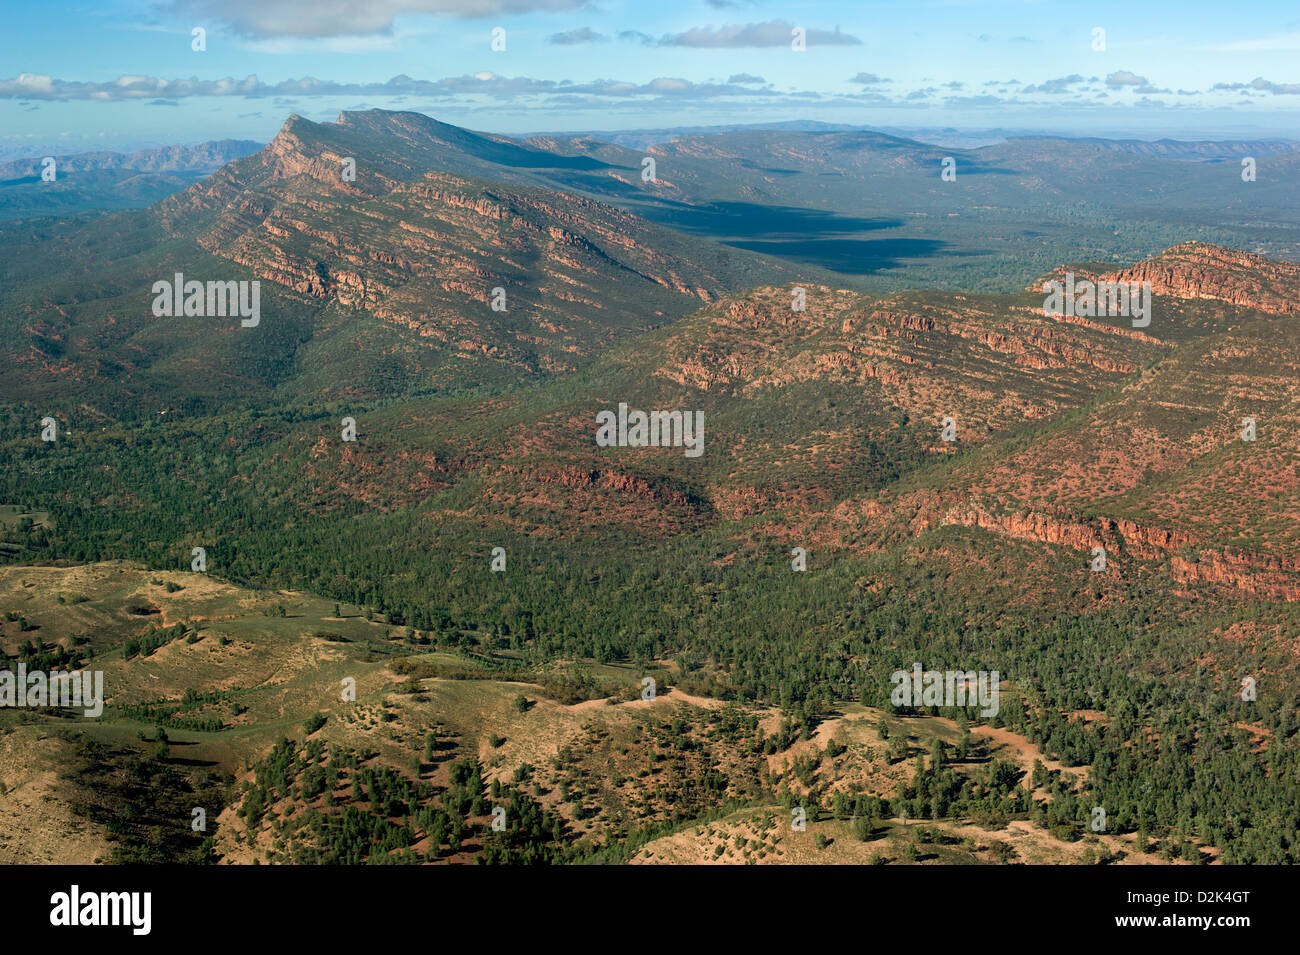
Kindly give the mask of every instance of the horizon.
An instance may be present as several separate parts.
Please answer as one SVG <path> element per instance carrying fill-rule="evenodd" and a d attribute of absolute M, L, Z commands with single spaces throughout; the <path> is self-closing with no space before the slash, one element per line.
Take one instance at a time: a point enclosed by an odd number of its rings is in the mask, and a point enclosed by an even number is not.
<path fill-rule="evenodd" d="M 1224 24 L 1217 4 L 1184 4 L 1174 26 L 1159 4 L 1097 3 L 1085 19 L 1062 4 L 1007 2 L 977 5 L 948 0 L 932 3 L 923 33 L 909 11 L 865 8 L 849 3 L 779 5 L 739 0 L 680 1 L 650 12 L 619 2 L 597 10 L 577 0 L 425 0 L 368 4 L 364 10 L 295 0 L 247 2 L 113 0 L 101 8 L 15 11 L 0 48 L 8 69 L 0 72 L 0 149 L 6 154 L 138 149 L 223 139 L 268 140 L 291 111 L 320 122 L 344 110 L 379 108 L 422 112 L 454 125 L 509 135 L 775 123 L 801 119 L 874 128 L 979 130 L 1008 129 L 1053 135 L 1069 131 L 1110 139 L 1182 140 L 1293 138 L 1300 127 L 1300 83 L 1293 64 L 1300 45 L 1300 16 L 1255 0 L 1237 6 L 1233 23 Z M 804 49 L 794 49 L 793 31 L 800 30 Z"/>
<path fill-rule="evenodd" d="M 717 135 L 740 131 L 870 132 L 923 144 L 972 151 L 1019 139 L 1051 139 L 1124 143 L 1193 143 L 1277 142 L 1300 144 L 1300 136 L 1275 135 L 1160 136 L 1078 134 L 1062 131 L 971 126 L 896 126 L 836 123 L 795 118 L 770 120 L 751 123 L 647 126 L 633 125 L 596 129 L 527 130 L 515 132 L 450 123 L 427 111 L 369 107 L 361 110 L 346 110 L 341 112 L 411 113 L 476 133 L 505 136 L 521 141 L 537 137 L 582 137 L 600 139 L 610 142 L 636 134 L 647 143 L 667 142 L 676 137 Z M 288 111 L 273 135 L 263 138 L 230 136 L 152 143 L 127 143 L 115 148 L 104 146 L 54 154 L 66 158 L 103 152 L 127 155 L 172 147 L 191 148 L 223 141 L 250 142 L 265 146 L 295 117 L 320 125 L 336 124 L 342 114 L 331 119 L 311 117 Z M 15 162 L 38 159 L 43 150 L 20 152 L 0 149 L 0 162 Z"/>

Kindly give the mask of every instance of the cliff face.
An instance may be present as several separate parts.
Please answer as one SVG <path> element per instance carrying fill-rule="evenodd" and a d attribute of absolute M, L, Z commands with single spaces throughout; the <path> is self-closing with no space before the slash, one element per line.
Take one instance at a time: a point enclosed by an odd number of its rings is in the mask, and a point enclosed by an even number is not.
<path fill-rule="evenodd" d="M 1126 282 L 1150 282 L 1154 293 L 1194 299 L 1213 299 L 1274 314 L 1294 314 L 1300 310 L 1300 265 L 1268 259 L 1255 255 L 1201 243 L 1188 243 L 1174 247 L 1163 254 L 1107 276 L 1110 280 Z"/>
<path fill-rule="evenodd" d="M 994 513 L 977 506 L 965 505 L 947 511 L 940 523 L 974 527 L 1015 539 L 1060 546 L 1079 551 L 1082 564 L 1091 558 L 1092 547 L 1106 547 L 1109 572 L 1124 574 L 1126 558 L 1162 563 L 1180 582 L 1223 585 L 1264 599 L 1300 600 L 1300 559 L 1221 549 L 1215 549 L 1185 533 L 1123 519 L 1099 518 L 1092 522 L 1081 522 L 1042 512 Z"/>
<path fill-rule="evenodd" d="M 1060 267 L 1029 286 L 1028 291 L 1040 292 L 1047 281 L 1062 279 L 1067 272 L 1072 272 L 1078 280 L 1106 281 L 1130 283 L 1150 283 L 1153 294 L 1185 299 L 1217 301 L 1267 314 L 1294 314 L 1300 311 L 1300 265 L 1200 242 L 1189 242 L 1175 246 L 1156 256 L 1122 269 L 1106 269 L 1085 265 Z M 1064 317 L 1065 321 L 1085 322 L 1089 320 Z"/>

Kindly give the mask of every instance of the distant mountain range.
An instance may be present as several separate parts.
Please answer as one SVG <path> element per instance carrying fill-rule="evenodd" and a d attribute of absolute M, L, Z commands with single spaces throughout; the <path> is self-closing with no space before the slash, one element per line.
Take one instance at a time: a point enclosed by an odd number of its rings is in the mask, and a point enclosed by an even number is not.
<path fill-rule="evenodd" d="M 632 149 L 643 149 L 651 145 L 667 142 L 682 136 L 703 135 L 759 130 L 772 131 L 828 132 L 861 130 L 867 128 L 848 124 L 838 124 L 807 120 L 794 120 L 783 122 L 744 124 L 720 124 L 684 127 L 650 128 L 615 130 L 555 131 L 519 135 L 521 139 L 554 137 L 598 139 Z"/>
<path fill-rule="evenodd" d="M 243 140 L 221 140 L 192 145 L 147 149 L 132 153 L 90 152 L 54 157 L 54 181 L 42 181 L 43 157 L 31 157 L 0 162 L 0 220 L 42 216 L 63 216 L 104 209 L 137 208 L 171 195 L 233 160 L 256 152 L 262 144 Z"/>
<path fill-rule="evenodd" d="M 1265 157 L 1300 152 L 1300 142 L 1280 139 L 1264 140 L 1238 140 L 1186 141 L 1163 139 L 1154 141 L 1136 140 L 1113 140 L 1091 137 L 1058 137 L 1041 135 L 1008 137 L 1012 140 L 1052 140 L 1085 147 L 1173 159 L 1197 161 L 1219 161 L 1249 157 Z"/>

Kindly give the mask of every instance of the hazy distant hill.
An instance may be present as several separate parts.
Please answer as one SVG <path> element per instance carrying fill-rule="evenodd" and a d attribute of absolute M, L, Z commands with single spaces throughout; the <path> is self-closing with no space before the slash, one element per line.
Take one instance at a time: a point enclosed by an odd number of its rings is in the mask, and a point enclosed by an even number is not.
<path fill-rule="evenodd" d="M 650 145 L 669 141 L 680 136 L 691 135 L 704 135 L 749 130 L 825 131 L 852 130 L 864 128 L 850 124 L 838 124 L 807 120 L 795 120 L 783 122 L 744 124 L 719 124 L 699 126 L 631 129 L 608 131 L 597 130 L 552 132 L 525 134 L 522 138 L 527 139 L 536 137 L 587 138 L 598 139 L 631 149 L 643 149 Z"/>
<path fill-rule="evenodd" d="M 30 157 L 0 162 L 0 220 L 42 216 L 67 216 L 95 210 L 129 208 L 146 205 L 179 191 L 229 162 L 258 150 L 262 144 L 243 140 L 220 140 L 188 146 L 173 146 L 139 151 L 134 153 L 91 152 L 54 157 L 56 178 L 50 183 L 41 179 L 43 157 Z"/>
<path fill-rule="evenodd" d="M 1248 157 L 1264 157 L 1300 151 L 1300 142 L 1280 139 L 1266 140 L 1186 141 L 1163 139 L 1154 141 L 1134 140 L 1111 140 L 1089 137 L 1014 136 L 1010 140 L 1050 140 L 1098 149 L 1119 151 L 1166 158 L 1196 161 L 1218 161 Z"/>
<path fill-rule="evenodd" d="M 155 148 L 129 153 L 103 151 L 54 156 L 59 172 L 83 172 L 108 169 L 123 169 L 147 172 L 210 172 L 231 161 L 251 154 L 263 146 L 255 141 L 226 139 L 195 144 Z M 30 176 L 40 177 L 43 156 L 0 162 L 0 178 L 9 179 Z"/>

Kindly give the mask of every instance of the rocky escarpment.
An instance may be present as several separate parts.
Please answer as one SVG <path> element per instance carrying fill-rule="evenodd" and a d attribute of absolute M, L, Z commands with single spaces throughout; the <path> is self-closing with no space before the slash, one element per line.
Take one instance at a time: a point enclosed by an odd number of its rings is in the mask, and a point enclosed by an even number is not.
<path fill-rule="evenodd" d="M 1085 521 L 1042 511 L 997 512 L 971 503 L 950 508 L 938 523 L 974 527 L 1002 536 L 1063 547 L 1091 556 L 1093 547 L 1105 547 L 1110 567 L 1122 573 L 1125 558 L 1163 563 L 1178 581 L 1220 584 L 1266 599 L 1300 600 L 1300 559 L 1227 548 L 1216 548 L 1183 532 L 1105 516 Z"/>
<path fill-rule="evenodd" d="M 1295 314 L 1300 312 L 1300 265 L 1201 242 L 1188 242 L 1173 247 L 1158 255 L 1122 269 L 1109 269 L 1086 265 L 1061 267 L 1029 286 L 1029 291 L 1041 291 L 1046 281 L 1062 279 L 1066 272 L 1072 272 L 1077 280 L 1106 281 L 1128 283 L 1149 283 L 1154 294 L 1186 299 L 1213 300 L 1272 314 Z"/>
<path fill-rule="evenodd" d="M 794 287 L 762 288 L 725 300 L 676 326 L 671 337 L 665 336 L 654 375 L 661 380 L 702 392 L 756 396 L 787 387 L 868 388 L 914 419 L 939 421 L 942 415 L 955 415 L 962 423 L 962 441 L 979 441 L 1003 428 L 1050 417 L 1135 372 L 1168 346 L 1144 335 L 1116 336 L 1111 328 L 1065 325 L 1004 301 L 951 294 L 898 294 L 884 299 L 807 284 L 800 298 Z"/>
<path fill-rule="evenodd" d="M 1293 314 L 1300 311 L 1300 265 L 1268 259 L 1251 254 L 1200 243 L 1187 243 L 1171 249 L 1159 256 L 1105 277 L 1115 281 L 1151 283 L 1153 292 L 1184 298 L 1213 299 L 1270 313 Z"/>

